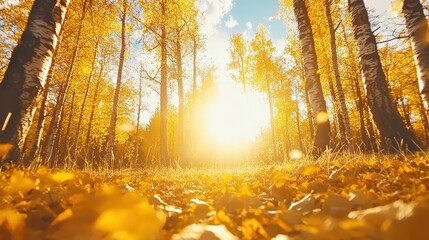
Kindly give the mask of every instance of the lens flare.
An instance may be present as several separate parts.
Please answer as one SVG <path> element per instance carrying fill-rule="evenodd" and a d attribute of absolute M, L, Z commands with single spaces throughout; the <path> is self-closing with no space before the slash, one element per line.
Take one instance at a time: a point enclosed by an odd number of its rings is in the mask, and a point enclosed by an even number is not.
<path fill-rule="evenodd" d="M 319 124 L 321 124 L 325 123 L 329 121 L 329 116 L 327 112 L 319 112 L 316 117 L 316 122 Z"/>
<path fill-rule="evenodd" d="M 303 158 L 303 154 L 302 151 L 298 150 L 292 150 L 291 152 L 290 150 L 289 157 L 293 159 L 298 160 Z"/>

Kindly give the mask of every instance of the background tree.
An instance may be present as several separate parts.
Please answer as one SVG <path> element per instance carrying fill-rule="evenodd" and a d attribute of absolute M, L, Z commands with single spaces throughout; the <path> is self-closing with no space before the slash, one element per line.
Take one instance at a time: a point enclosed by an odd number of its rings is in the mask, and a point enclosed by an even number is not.
<path fill-rule="evenodd" d="M 124 68 L 126 45 L 126 26 L 128 6 L 127 0 L 123 0 L 121 8 L 118 11 L 120 16 L 121 26 L 121 36 L 120 34 L 121 41 L 121 45 L 119 59 L 119 63 L 117 75 L 116 85 L 112 107 L 112 112 L 109 127 L 106 146 L 106 164 L 108 164 L 113 168 L 115 165 L 114 147 L 115 145 L 115 135 L 117 120 L 118 108 L 119 96 L 121 88 L 122 82 L 123 66 Z"/>
<path fill-rule="evenodd" d="M 251 58 L 251 63 L 253 76 L 252 77 L 252 84 L 267 94 L 269 104 L 270 120 L 270 128 L 271 140 L 272 154 L 274 161 L 278 161 L 277 143 L 274 117 L 275 115 L 275 110 L 273 86 L 274 83 L 277 79 L 279 72 L 277 63 L 274 58 L 273 54 L 275 49 L 271 40 L 269 40 L 267 36 L 268 30 L 264 25 L 259 26 L 254 38 L 250 43 L 251 51 L 252 49 Z"/>
<path fill-rule="evenodd" d="M 244 38 L 243 34 L 239 33 L 240 34 L 235 34 L 231 37 L 230 42 L 230 48 L 229 50 L 231 58 L 231 62 L 228 64 L 228 68 L 238 73 L 237 75 L 233 75 L 234 79 L 242 84 L 244 90 L 246 93 L 246 85 L 248 70 L 249 61 L 248 56 L 248 49 L 249 47 L 247 42 Z"/>
<path fill-rule="evenodd" d="M 338 99 L 340 107 L 340 113 L 341 117 L 340 125 L 344 125 L 344 131 L 346 143 L 349 147 L 352 147 L 351 139 L 352 141 L 352 135 L 350 123 L 348 110 L 346 105 L 346 101 L 342 85 L 339 67 L 338 60 L 337 51 L 336 32 L 339 26 L 339 24 L 335 27 L 333 22 L 331 6 L 334 4 L 334 0 L 325 0 L 325 8 L 326 16 L 328 24 L 330 40 L 331 57 L 332 61 L 332 65 L 335 81 L 336 90 L 338 95 Z"/>

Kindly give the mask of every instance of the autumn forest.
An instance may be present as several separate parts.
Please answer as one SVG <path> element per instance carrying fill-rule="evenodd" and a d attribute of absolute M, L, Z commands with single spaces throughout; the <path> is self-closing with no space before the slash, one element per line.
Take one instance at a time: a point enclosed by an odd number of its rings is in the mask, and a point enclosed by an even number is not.
<path fill-rule="evenodd" d="M 400 228 L 393 227 L 411 207 L 428 218 L 429 162 L 425 152 L 429 146 L 429 30 L 428 25 L 429 3 L 425 0 L 395 0 L 385 9 L 362 0 L 272 0 L 275 11 L 260 22 L 238 22 L 234 17 L 242 17 L 258 1 L 224 0 L 50 0 L 14 1 L 0 0 L 0 186 L 0 195 L 9 197 L 0 203 L 0 239 L 66 239 L 73 226 L 86 230 L 72 239 L 207 239 L 203 235 L 209 232 L 217 239 L 401 239 L 399 233 L 410 231 L 419 239 L 422 228 L 407 222 Z M 133 220 L 150 219 L 134 228 L 112 221 L 122 216 L 125 221 L 133 210 L 141 213 Z M 385 208 L 374 210 L 381 222 L 375 222 L 364 212 L 380 206 Z M 92 220 L 85 219 L 80 209 L 91 209 Z M 409 214 L 410 221 L 422 221 L 421 215 Z M 104 198 L 109 200 L 99 207 L 93 204 Z M 131 210 L 122 208 L 121 202 L 128 204 Z M 327 227 L 326 218 L 334 225 Z M 383 186 L 376 181 L 388 181 Z"/>

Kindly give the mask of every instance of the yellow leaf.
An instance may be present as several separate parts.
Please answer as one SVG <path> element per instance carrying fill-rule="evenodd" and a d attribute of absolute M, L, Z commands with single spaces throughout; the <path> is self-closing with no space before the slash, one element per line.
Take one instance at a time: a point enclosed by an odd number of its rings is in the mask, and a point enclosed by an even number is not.
<path fill-rule="evenodd" d="M 395 0 L 395 1 L 391 3 L 390 10 L 397 15 L 398 15 L 402 12 L 403 0 Z"/>
<path fill-rule="evenodd" d="M 29 178 L 25 177 L 23 172 L 15 170 L 11 175 L 9 181 L 9 185 L 5 188 L 8 193 L 24 193 L 28 192 L 31 189 L 35 188 L 36 184 L 35 181 Z"/>
<path fill-rule="evenodd" d="M 137 240 L 142 239 L 156 239 L 164 224 L 165 220 L 164 214 L 156 210 L 148 203 L 143 201 L 135 202 L 129 200 L 123 199 L 125 202 L 122 209 L 117 207 L 105 210 L 99 217 L 94 224 L 94 228 L 110 234 L 111 239 Z"/>
<path fill-rule="evenodd" d="M 0 144 L 0 160 L 4 158 L 10 151 L 13 147 L 13 145 L 8 143 L 4 143 L 6 144 Z"/>
<path fill-rule="evenodd" d="M 193 224 L 183 229 L 180 233 L 173 235 L 172 240 L 201 240 L 205 239 L 210 240 L 238 240 L 238 238 L 231 233 L 224 225 L 207 225 L 197 224 Z"/>
<path fill-rule="evenodd" d="M 317 167 L 313 165 L 309 165 L 307 166 L 302 169 L 301 170 L 301 174 L 305 176 L 309 176 L 314 175 L 317 173 Z"/>
<path fill-rule="evenodd" d="M 72 217 L 73 213 L 71 209 L 66 209 L 66 210 L 59 214 L 54 220 L 51 225 L 53 225 L 53 226 L 71 217 Z"/>
<path fill-rule="evenodd" d="M 56 182 L 58 183 L 62 183 L 66 181 L 70 180 L 74 178 L 74 176 L 73 174 L 68 172 L 60 171 L 61 172 L 57 172 L 52 175 L 52 179 Z"/>

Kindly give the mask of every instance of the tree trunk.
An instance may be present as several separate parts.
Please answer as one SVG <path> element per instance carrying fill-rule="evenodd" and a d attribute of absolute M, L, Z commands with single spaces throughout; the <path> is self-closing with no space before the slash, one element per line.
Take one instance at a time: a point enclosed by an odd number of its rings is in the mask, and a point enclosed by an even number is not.
<path fill-rule="evenodd" d="M 245 73 L 246 75 L 245 67 L 245 61 L 244 56 L 240 56 L 240 63 L 241 61 L 240 68 L 240 73 L 241 81 L 243 88 L 244 93 L 247 94 L 246 82 L 246 78 L 245 75 L 246 77 Z"/>
<path fill-rule="evenodd" d="M 141 65 L 139 80 L 139 85 L 138 104 L 137 112 L 136 127 L 136 136 L 135 155 L 134 157 L 136 165 L 137 167 L 137 162 L 139 161 L 140 143 L 140 122 L 142 107 L 142 95 L 143 85 L 142 87 L 143 81 L 143 65 Z"/>
<path fill-rule="evenodd" d="M 184 160 L 184 151 L 185 147 L 184 138 L 184 97 L 183 76 L 182 55 L 182 50 L 181 41 L 180 30 L 177 30 L 176 49 L 176 56 L 177 72 L 178 94 L 179 105 L 178 106 L 178 159 L 180 163 Z"/>
<path fill-rule="evenodd" d="M 197 46 L 198 48 L 197 42 L 197 38 L 195 35 L 193 38 L 193 79 L 192 77 L 193 81 L 192 90 L 193 103 L 194 105 L 196 100 L 197 86 Z"/>
<path fill-rule="evenodd" d="M 277 144 L 275 131 L 274 114 L 274 107 L 272 94 L 271 87 L 271 83 L 268 76 L 266 76 L 267 91 L 267 95 L 269 104 L 270 124 L 271 140 L 272 144 L 273 158 L 274 162 L 278 162 Z"/>
<path fill-rule="evenodd" d="M 308 93 L 308 92 L 305 88 L 305 98 L 307 114 L 309 126 L 310 138 L 311 141 L 314 141 L 314 124 L 312 116 L 313 115 L 309 98 Z"/>
<path fill-rule="evenodd" d="M 106 147 L 105 160 L 108 167 L 109 165 L 111 169 L 115 168 L 115 158 L 114 154 L 115 136 L 116 136 L 115 131 L 117 120 L 119 98 L 122 81 L 123 68 L 125 59 L 126 41 L 126 32 L 127 4 L 127 0 L 123 0 L 123 7 L 122 12 L 120 17 L 121 23 L 121 47 L 120 52 L 116 86 L 112 107 L 112 111 L 110 123 L 109 127 L 108 132 Z"/>
<path fill-rule="evenodd" d="M 64 162 L 61 162 L 62 166 L 67 166 L 67 164 L 70 163 L 70 147 L 69 143 L 71 138 L 70 135 L 71 129 L 71 125 L 74 114 L 73 115 L 74 111 L 76 96 L 76 92 L 72 90 L 72 95 L 69 112 L 67 125 L 66 132 L 65 134 L 62 134 L 62 129 L 60 126 L 57 139 L 55 139 L 53 156 L 56 164 L 52 166 L 58 167 L 60 165 L 59 164 L 58 160 L 62 160 Z M 62 117 L 59 125 L 62 126 L 62 121 L 66 118 L 64 117 L 66 116 Z M 61 144 L 62 146 L 62 151 L 61 148 Z"/>
<path fill-rule="evenodd" d="M 86 135 L 85 142 L 84 146 L 86 151 L 85 156 L 85 160 L 88 161 L 88 157 L 90 152 L 92 149 L 93 148 L 89 146 L 89 142 L 91 137 L 92 124 L 97 104 L 97 100 L 103 72 L 104 68 L 104 64 L 102 63 L 100 67 L 100 71 L 97 80 L 92 101 L 91 113 L 90 114 L 88 127 Z M 94 164 L 93 160 L 92 163 L 93 164 Z"/>
<path fill-rule="evenodd" d="M 419 0 L 404 0 L 403 7 L 403 12 L 405 17 L 407 29 L 411 37 L 415 60 L 417 66 L 419 83 L 420 93 L 423 100 L 426 111 L 429 111 L 429 45 L 428 38 L 429 30 L 426 18 L 423 11 L 422 5 Z"/>
<path fill-rule="evenodd" d="M 315 50 L 313 35 L 307 10 L 304 0 L 293 0 L 294 7 L 294 11 L 298 24 L 299 38 L 300 38 L 302 54 L 303 55 L 307 90 L 313 114 L 313 118 L 315 126 L 315 135 L 312 153 L 316 158 L 325 150 L 329 147 L 330 139 L 330 128 L 329 119 L 327 115 L 326 103 L 324 97 L 320 81 L 320 76 L 318 72 L 317 56 Z"/>
<path fill-rule="evenodd" d="M 87 84 L 84 96 L 79 115 L 76 134 L 74 137 L 74 141 L 72 145 L 71 154 L 72 157 L 75 162 L 77 160 L 77 156 L 78 146 L 80 135 L 82 122 L 85 109 L 87 100 L 88 98 L 89 92 L 93 77 L 95 68 L 95 63 L 97 58 L 98 46 L 98 41 L 95 45 L 94 50 L 94 54 L 91 65 L 91 70 L 89 75 Z M 88 123 L 91 124 L 91 122 Z"/>
<path fill-rule="evenodd" d="M 337 97 L 334 86 L 333 80 L 331 75 L 329 75 L 327 79 L 328 81 L 329 91 L 332 98 L 333 112 L 336 119 L 331 125 L 331 142 L 337 144 L 336 141 L 340 141 L 345 134 L 345 133 L 342 120 L 342 115 L 340 111 Z"/>
<path fill-rule="evenodd" d="M 429 143 L 429 126 L 428 117 L 426 113 L 423 101 L 423 100 L 420 96 L 419 101 L 419 107 L 422 123 L 422 124 L 424 128 L 424 133 L 426 141 L 426 147 Z"/>
<path fill-rule="evenodd" d="M 342 85 L 338 63 L 337 48 L 335 33 L 335 29 L 333 23 L 331 9 L 332 0 L 325 0 L 325 7 L 327 18 L 330 35 L 331 51 L 332 61 L 335 79 L 337 93 L 341 111 L 341 118 L 344 128 L 345 138 L 347 142 L 346 144 L 348 147 L 352 147 L 351 141 L 352 139 L 352 134 L 349 116 L 348 110 L 346 104 L 345 96 Z"/>
<path fill-rule="evenodd" d="M 29 153 L 26 157 L 23 164 L 28 165 L 36 158 L 36 156 L 40 154 L 41 147 L 40 146 L 42 138 L 44 126 L 45 124 L 45 119 L 46 109 L 48 101 L 47 100 L 50 89 L 50 82 L 52 81 L 53 75 L 53 67 L 55 59 L 54 58 L 50 68 L 50 69 L 45 87 L 43 91 L 42 101 L 40 109 L 36 128 L 35 137 Z"/>
<path fill-rule="evenodd" d="M 298 150 L 302 151 L 304 150 L 303 145 L 301 129 L 301 119 L 300 108 L 298 98 L 295 102 L 295 106 L 296 118 L 295 117 L 297 127 L 298 137 L 299 145 L 300 149 Z"/>
<path fill-rule="evenodd" d="M 27 134 L 37 106 L 36 101 L 46 84 L 47 77 L 57 43 L 61 27 L 69 4 L 69 0 L 61 0 L 58 5 L 56 0 L 35 0 L 29 15 L 27 25 L 16 48 L 13 50 L 11 58 L 3 79 L 0 85 L 0 100 L 1 104 L 0 113 L 0 144 L 7 143 L 11 144 L 15 147 L 3 163 L 7 162 L 18 163 L 25 139 Z"/>
<path fill-rule="evenodd" d="M 46 138 L 44 141 L 44 145 L 42 149 L 42 160 L 44 164 L 49 165 L 51 164 L 54 149 L 54 145 L 57 140 L 59 133 L 60 124 L 64 106 L 66 99 L 71 80 L 73 76 L 75 64 L 79 50 L 82 30 L 84 20 L 86 15 L 87 5 L 88 1 L 86 0 L 83 4 L 82 9 L 82 13 L 78 30 L 75 41 L 75 45 L 74 48 L 67 71 L 66 78 L 64 81 L 62 89 L 58 95 L 57 102 L 52 119 L 50 123 Z"/>
<path fill-rule="evenodd" d="M 416 151 L 420 149 L 419 143 L 415 135 L 406 128 L 397 109 L 395 108 L 392 100 L 389 94 L 386 79 L 382 69 L 375 38 L 371 30 L 366 9 L 363 0 L 349 0 L 349 10 L 351 14 L 354 33 L 358 46 L 358 51 L 367 95 L 368 105 L 371 111 L 375 123 L 380 133 L 382 148 L 388 152 L 402 150 L 406 149 L 412 151 Z"/>
<path fill-rule="evenodd" d="M 167 83 L 168 75 L 167 77 L 168 72 L 167 57 L 167 31 L 166 26 L 161 26 L 161 37 L 160 41 L 161 53 L 161 82 L 160 105 L 161 124 L 160 129 L 160 161 L 163 166 L 167 166 L 171 163 L 169 161 L 168 150 L 168 133 L 167 129 L 168 119 L 168 104 L 167 87 L 168 81 Z M 167 10 L 165 0 L 161 1 L 161 11 L 164 16 Z"/>

